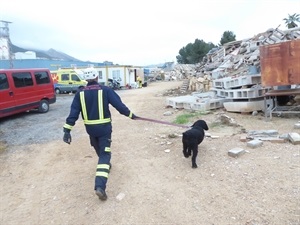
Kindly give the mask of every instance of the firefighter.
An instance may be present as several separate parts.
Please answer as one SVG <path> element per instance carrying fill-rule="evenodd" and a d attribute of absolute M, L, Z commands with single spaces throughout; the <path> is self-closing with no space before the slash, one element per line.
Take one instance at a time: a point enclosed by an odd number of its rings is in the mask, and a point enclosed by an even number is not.
<path fill-rule="evenodd" d="M 85 79 L 88 83 L 86 87 L 81 89 L 76 93 L 72 102 L 70 112 L 63 127 L 64 134 L 63 141 L 69 144 L 71 143 L 71 136 L 70 132 L 74 126 L 79 117 L 80 112 L 85 125 L 86 131 L 89 136 L 91 145 L 95 150 L 99 158 L 96 170 L 95 184 L 94 189 L 96 194 L 100 200 L 107 200 L 107 195 L 105 191 L 109 172 L 111 168 L 110 159 L 111 161 L 111 148 L 110 150 L 112 133 L 111 114 L 109 108 L 109 104 L 113 106 L 119 113 L 132 119 L 137 118 L 122 101 L 118 94 L 112 89 L 106 86 L 98 85 L 98 72 L 93 68 L 86 68 L 84 72 Z"/>
<path fill-rule="evenodd" d="M 138 88 L 142 88 L 142 78 L 139 76 L 137 76 L 137 78 Z"/>

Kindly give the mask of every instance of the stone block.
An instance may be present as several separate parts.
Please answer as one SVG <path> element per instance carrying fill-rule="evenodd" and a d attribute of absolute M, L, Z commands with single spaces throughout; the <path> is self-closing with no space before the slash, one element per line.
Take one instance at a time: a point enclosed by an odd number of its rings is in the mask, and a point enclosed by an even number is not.
<path fill-rule="evenodd" d="M 261 83 L 261 75 L 259 74 L 255 74 L 257 75 L 248 75 L 236 77 L 227 77 L 213 80 L 213 87 L 225 89 L 237 88 L 246 85 L 250 85 L 257 84 Z"/>
<path fill-rule="evenodd" d="M 288 134 L 290 142 L 295 145 L 296 145 L 300 144 L 300 135 L 297 133 L 290 133 Z"/>
<path fill-rule="evenodd" d="M 272 139 L 271 137 L 269 141 L 272 143 L 285 143 L 288 141 L 286 139 L 278 138 L 274 138 Z"/>
<path fill-rule="evenodd" d="M 205 98 L 203 99 L 196 99 L 195 101 L 191 102 L 184 102 L 183 104 L 183 108 L 186 109 L 190 109 L 198 111 L 203 111 L 215 109 L 222 108 L 223 106 L 223 102 L 227 100 L 223 98 L 219 99 L 221 98 L 217 99 Z"/>
<path fill-rule="evenodd" d="M 252 140 L 248 142 L 247 141 L 247 146 L 252 148 L 256 148 L 262 146 L 263 145 L 263 141 L 255 139 L 253 140 Z"/>
<path fill-rule="evenodd" d="M 172 108 L 182 109 L 184 108 L 183 104 L 186 102 L 191 102 L 195 101 L 195 97 L 191 96 L 178 96 L 180 97 L 175 97 L 167 98 L 166 101 L 166 105 L 169 106 L 174 107 Z"/>
<path fill-rule="evenodd" d="M 223 104 L 225 109 L 229 112 L 248 112 L 259 111 L 263 111 L 264 109 L 264 100 L 260 100 L 256 101 L 252 101 L 234 102 L 224 102 Z"/>
<path fill-rule="evenodd" d="M 243 142 L 247 142 L 249 140 L 247 135 L 241 135 L 240 137 L 240 141 Z"/>
<path fill-rule="evenodd" d="M 300 129 L 300 123 L 296 123 L 295 125 L 294 123 L 294 129 Z"/>
<path fill-rule="evenodd" d="M 228 152 L 228 155 L 232 157 L 235 157 L 236 158 L 244 154 L 245 152 L 245 150 L 241 148 L 237 147 L 232 149 L 231 148 Z"/>
<path fill-rule="evenodd" d="M 249 135 L 254 136 L 277 136 L 278 134 L 278 130 L 250 130 L 248 133 Z"/>
<path fill-rule="evenodd" d="M 256 138 L 262 141 L 268 141 L 272 143 L 286 143 L 287 141 L 288 140 L 277 137 L 258 137 Z"/>

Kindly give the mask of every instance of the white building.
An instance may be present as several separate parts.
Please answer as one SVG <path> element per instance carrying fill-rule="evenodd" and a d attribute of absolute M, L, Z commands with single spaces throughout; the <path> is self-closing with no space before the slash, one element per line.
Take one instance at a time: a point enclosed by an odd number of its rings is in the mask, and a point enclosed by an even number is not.
<path fill-rule="evenodd" d="M 9 55 L 8 40 L 5 38 L 0 37 L 0 59 L 4 60 L 8 60 L 9 59 Z"/>
<path fill-rule="evenodd" d="M 15 55 L 15 59 L 36 59 L 36 53 L 32 51 L 27 51 L 25 52 L 16 52 Z"/>
<path fill-rule="evenodd" d="M 139 75 L 142 79 L 142 83 L 144 83 L 145 82 L 144 77 L 144 70 L 142 67 L 138 67 L 123 65 L 107 65 L 109 66 L 104 66 L 94 67 L 99 73 L 99 78 L 98 82 L 100 83 L 107 84 L 109 78 L 110 79 L 114 79 L 118 81 L 122 87 L 128 86 L 135 87 L 136 85 L 137 78 Z"/>

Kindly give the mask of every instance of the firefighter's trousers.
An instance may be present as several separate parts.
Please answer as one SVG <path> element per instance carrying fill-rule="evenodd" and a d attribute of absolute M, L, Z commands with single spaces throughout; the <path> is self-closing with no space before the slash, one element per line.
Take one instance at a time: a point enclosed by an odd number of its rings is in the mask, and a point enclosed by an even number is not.
<path fill-rule="evenodd" d="M 90 140 L 91 144 L 94 148 L 98 156 L 98 162 L 96 171 L 95 184 L 95 191 L 97 187 L 98 187 L 104 190 L 106 189 L 106 185 L 108 178 L 110 167 L 111 153 L 110 149 L 111 143 L 111 133 L 110 133 L 100 137 L 94 137 L 90 136 Z"/>

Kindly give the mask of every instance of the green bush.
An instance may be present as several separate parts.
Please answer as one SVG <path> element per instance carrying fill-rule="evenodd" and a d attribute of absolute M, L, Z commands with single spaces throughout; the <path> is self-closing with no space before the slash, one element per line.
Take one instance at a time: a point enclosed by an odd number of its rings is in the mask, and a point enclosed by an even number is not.
<path fill-rule="evenodd" d="M 205 111 L 204 111 L 200 111 L 195 113 L 182 114 L 177 116 L 174 122 L 174 123 L 179 124 L 185 124 L 191 121 L 190 120 L 190 119 L 196 117 L 202 117 L 200 116 L 210 113 Z"/>

